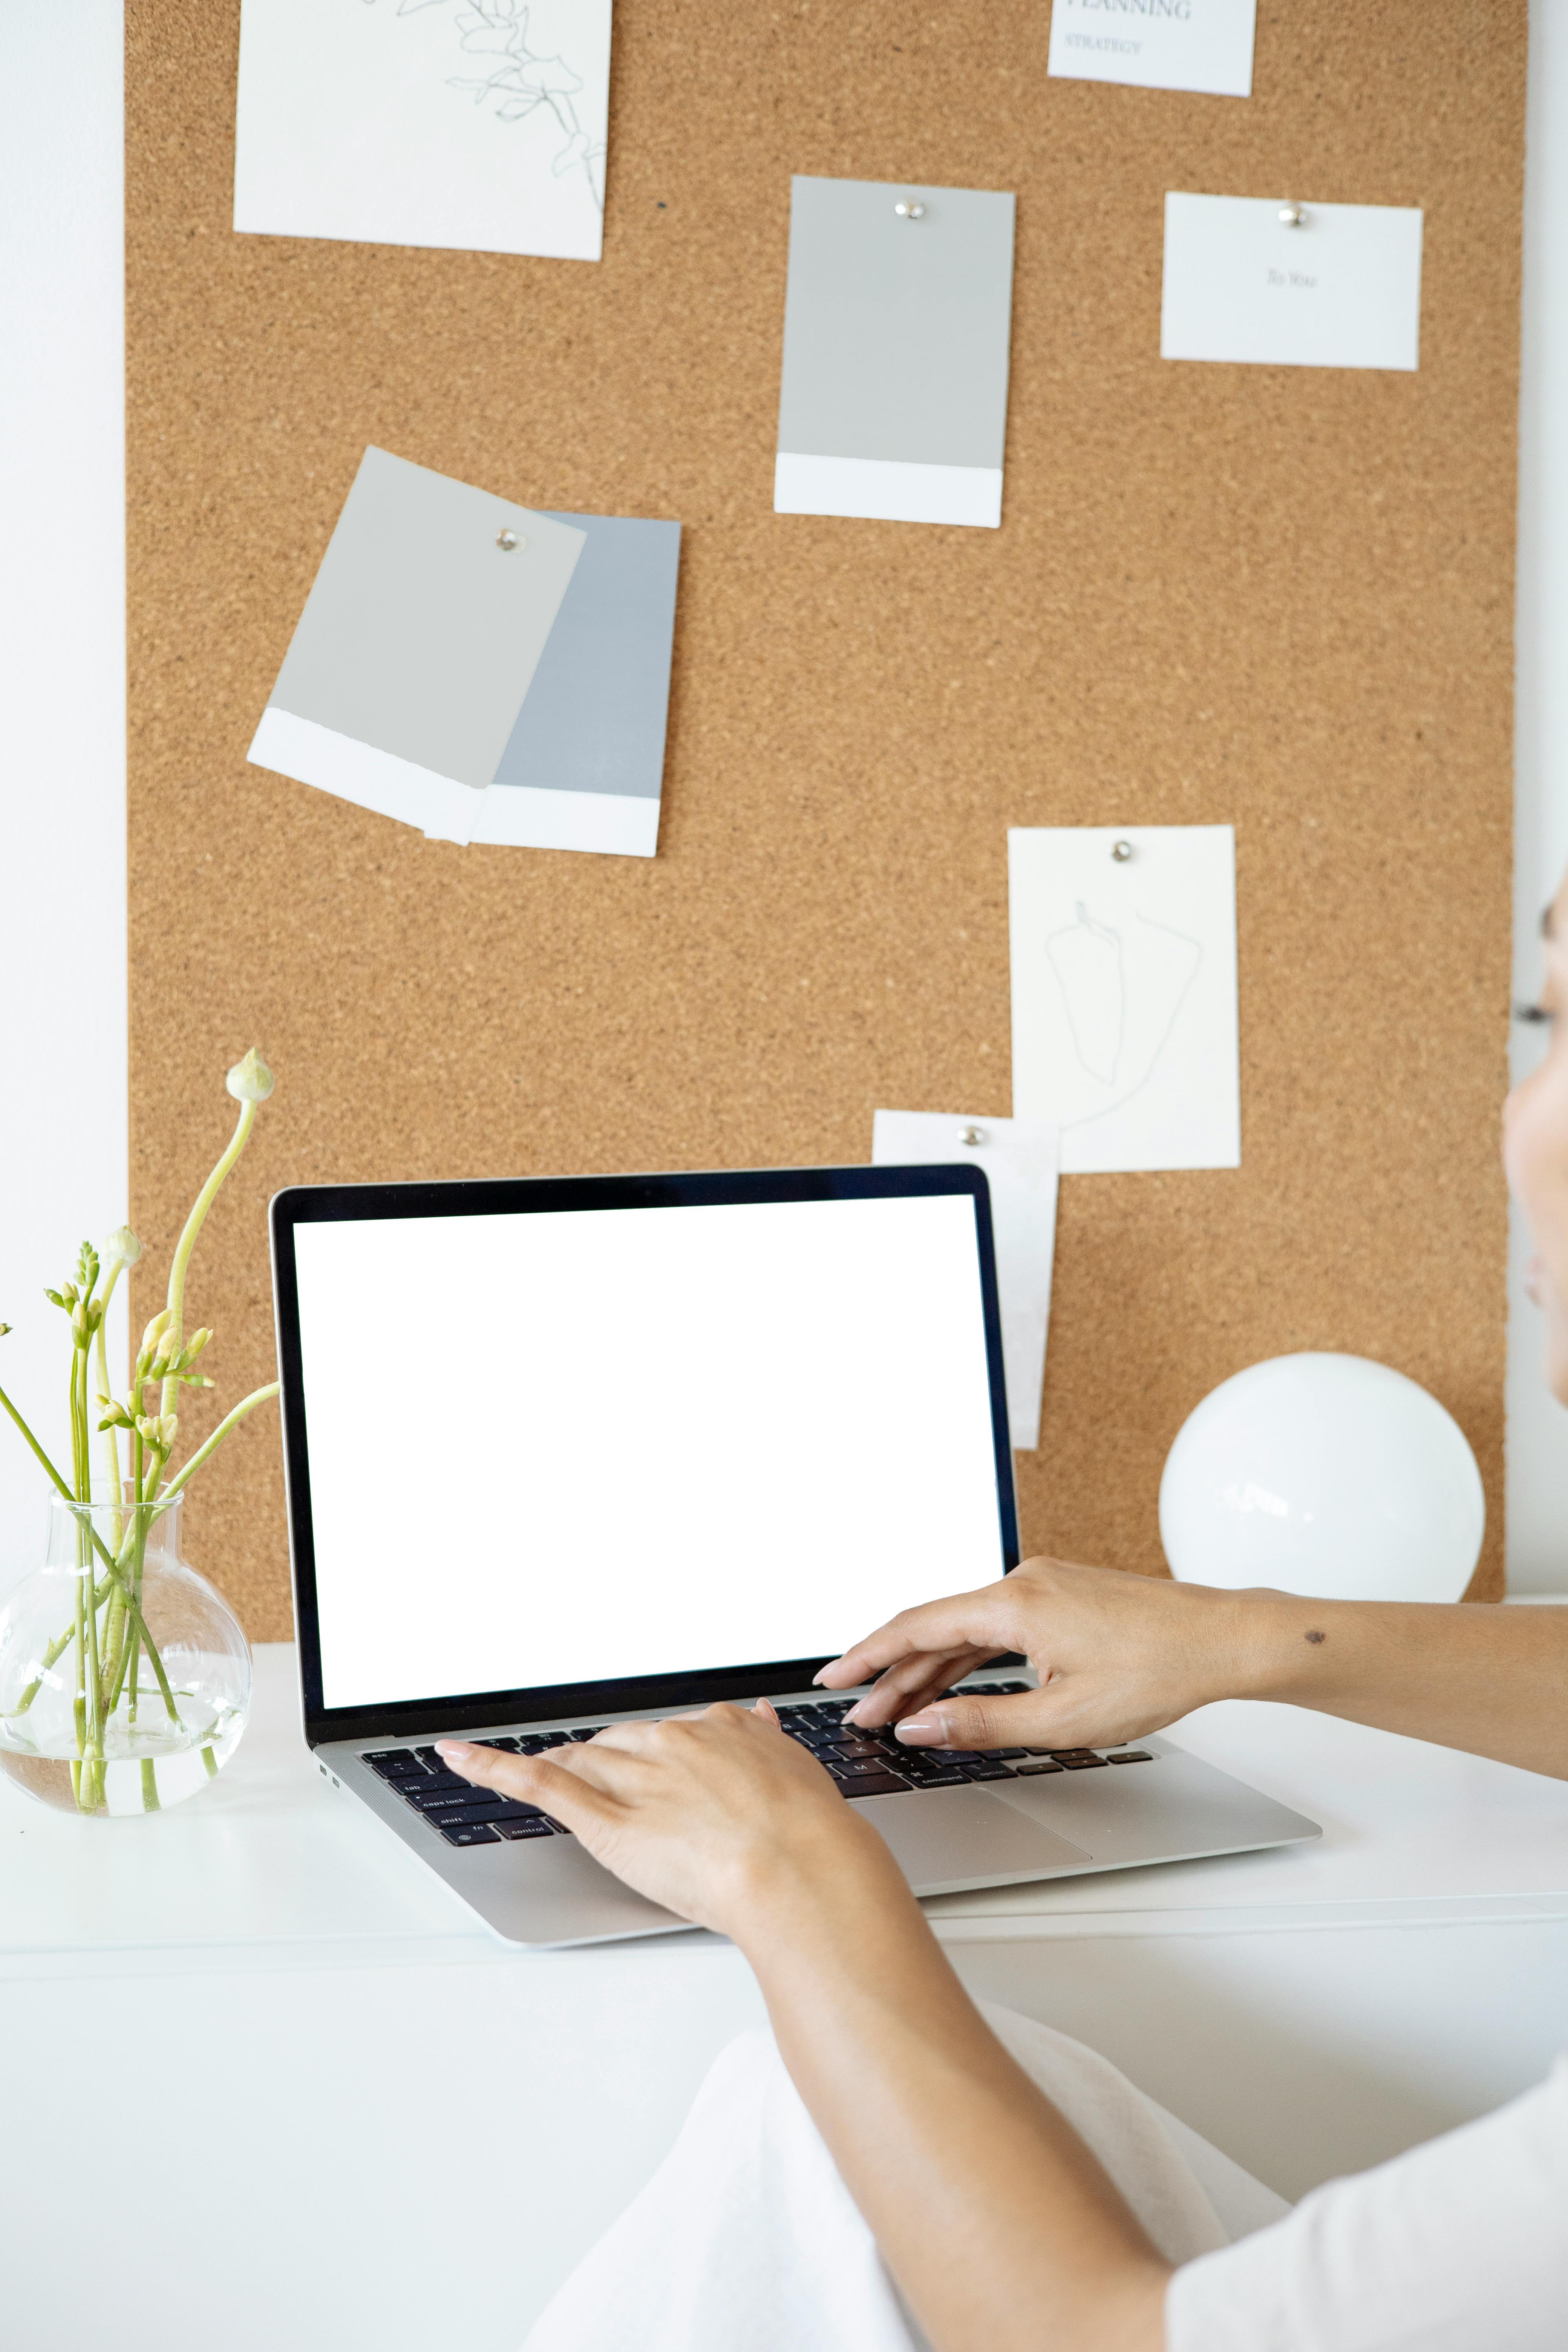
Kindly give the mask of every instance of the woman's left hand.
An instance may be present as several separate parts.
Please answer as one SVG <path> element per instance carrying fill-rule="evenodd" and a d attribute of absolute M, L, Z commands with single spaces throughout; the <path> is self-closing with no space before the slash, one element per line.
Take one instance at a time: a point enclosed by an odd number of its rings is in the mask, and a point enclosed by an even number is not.
<path fill-rule="evenodd" d="M 784 1733 L 765 1699 L 750 1711 L 724 1703 L 694 1716 L 614 1725 L 590 1740 L 533 1758 L 451 1738 L 435 1743 L 446 1765 L 474 1783 L 540 1808 L 570 1828 L 595 1857 L 638 1892 L 699 1925 L 735 1936 L 765 1886 L 771 1901 L 795 1869 L 819 1882 L 838 1853 L 865 1861 L 865 1841 L 886 1853 L 870 1825 L 859 1820 L 822 1766 Z"/>

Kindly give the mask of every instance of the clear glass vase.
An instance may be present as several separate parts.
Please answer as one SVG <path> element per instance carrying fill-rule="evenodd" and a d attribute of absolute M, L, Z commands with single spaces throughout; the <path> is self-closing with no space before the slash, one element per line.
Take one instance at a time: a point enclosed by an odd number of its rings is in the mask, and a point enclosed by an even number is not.
<path fill-rule="evenodd" d="M 248 1718 L 251 1686 L 250 1654 L 239 1623 L 222 1598 L 181 1556 L 183 1495 L 166 1501 L 78 1503 L 52 1499 L 46 1563 L 10 1591 L 0 1606 L 0 1770 L 41 1802 L 91 1817 L 118 1817 L 162 1810 L 203 1788 L 233 1753 Z"/>

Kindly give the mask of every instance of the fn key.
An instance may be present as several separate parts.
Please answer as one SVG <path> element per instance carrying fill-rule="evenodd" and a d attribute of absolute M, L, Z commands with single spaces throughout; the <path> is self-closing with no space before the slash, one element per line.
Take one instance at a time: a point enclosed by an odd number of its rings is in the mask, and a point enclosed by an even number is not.
<path fill-rule="evenodd" d="M 441 1834 L 447 1842 L 458 1846 L 471 1846 L 485 1843 L 500 1842 L 496 1831 L 486 1822 L 456 1823 L 441 1829 Z"/>

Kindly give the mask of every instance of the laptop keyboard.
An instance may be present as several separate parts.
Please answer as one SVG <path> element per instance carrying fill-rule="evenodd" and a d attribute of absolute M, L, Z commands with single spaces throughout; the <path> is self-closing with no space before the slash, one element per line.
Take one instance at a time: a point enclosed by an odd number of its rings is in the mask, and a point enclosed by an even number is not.
<path fill-rule="evenodd" d="M 1154 1760 L 1150 1750 L 1008 1748 L 983 1752 L 919 1749 L 900 1746 L 889 1728 L 868 1732 L 842 1720 L 858 1701 L 853 1697 L 777 1706 L 784 1731 L 818 1758 L 847 1800 Z M 447 1769 L 432 1745 L 366 1752 L 363 1759 L 407 1805 L 431 1823 L 447 1843 L 459 1847 L 572 1833 L 540 1808 L 479 1789 Z M 476 1743 L 519 1754 L 543 1754 L 552 1748 L 590 1740 L 604 1726 L 486 1738 Z M 1010 1682 L 966 1686 L 963 1696 L 1012 1696 L 1030 1686 Z"/>

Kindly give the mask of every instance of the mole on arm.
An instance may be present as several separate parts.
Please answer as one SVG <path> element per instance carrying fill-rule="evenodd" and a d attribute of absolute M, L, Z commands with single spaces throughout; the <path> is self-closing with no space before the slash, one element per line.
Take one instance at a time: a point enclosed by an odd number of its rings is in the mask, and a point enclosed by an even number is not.
<path fill-rule="evenodd" d="M 1321 1644 L 1326 1640 L 1326 1635 L 1322 1631 L 1314 1630 L 1306 1632 L 1304 1638 L 1309 1643 Z"/>

